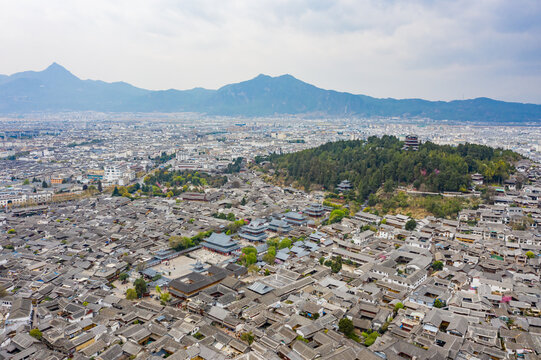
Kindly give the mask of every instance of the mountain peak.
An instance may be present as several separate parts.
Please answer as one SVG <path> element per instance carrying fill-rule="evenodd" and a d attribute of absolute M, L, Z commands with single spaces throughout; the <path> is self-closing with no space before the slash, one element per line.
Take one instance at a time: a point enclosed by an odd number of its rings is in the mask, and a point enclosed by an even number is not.
<path fill-rule="evenodd" d="M 271 76 L 264 74 L 260 73 L 262 74 L 257 75 L 253 80 L 262 79 L 267 79 L 271 78 Z"/>
<path fill-rule="evenodd" d="M 254 78 L 253 79 L 253 80 L 262 79 L 270 79 L 274 80 L 281 79 L 287 79 L 298 80 L 293 76 L 289 74 L 285 74 L 277 76 L 272 76 L 264 74 L 260 74 Z"/>
<path fill-rule="evenodd" d="M 277 77 L 279 78 L 286 79 L 290 79 L 299 80 L 292 75 L 290 74 L 284 74 L 279 76 Z"/>
<path fill-rule="evenodd" d="M 80 80 L 68 70 L 64 67 L 55 62 L 54 62 L 44 70 L 38 73 L 41 78 L 44 80 L 57 82 L 58 81 L 69 81 Z"/>
<path fill-rule="evenodd" d="M 47 67 L 44 71 L 51 72 L 66 72 L 71 74 L 66 68 L 62 66 L 55 62 L 52 63 L 52 64 Z"/>

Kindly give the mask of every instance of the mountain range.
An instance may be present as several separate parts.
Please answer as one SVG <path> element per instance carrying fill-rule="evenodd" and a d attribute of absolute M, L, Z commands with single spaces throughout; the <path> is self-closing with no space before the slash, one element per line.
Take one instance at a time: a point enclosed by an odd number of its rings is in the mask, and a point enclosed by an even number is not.
<path fill-rule="evenodd" d="M 54 63 L 42 71 L 25 71 L 8 76 L 0 74 L 0 113 L 13 113 L 75 111 L 130 112 L 194 112 L 212 115 L 239 116 L 266 116 L 292 114 L 302 114 L 334 116 L 430 118 L 436 120 L 529 123 L 541 123 L 541 105 L 507 102 L 484 98 L 448 101 L 430 101 L 419 99 L 404 99 L 380 98 L 322 89 L 299 80 L 289 74 L 275 77 L 260 75 L 248 81 L 226 85 L 216 90 L 202 89 L 153 91 L 135 87 L 123 82 L 110 83 L 93 80 L 82 80 L 60 65 Z"/>

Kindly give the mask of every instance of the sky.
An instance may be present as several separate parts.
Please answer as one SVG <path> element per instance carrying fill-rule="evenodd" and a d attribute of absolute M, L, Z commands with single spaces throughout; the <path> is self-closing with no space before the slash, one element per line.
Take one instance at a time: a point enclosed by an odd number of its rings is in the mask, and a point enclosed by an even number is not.
<path fill-rule="evenodd" d="M 68 0 L 0 0 L 0 74 L 43 69 L 55 61 L 81 78 L 125 82 L 148 89 L 186 89 L 197 87 L 216 89 L 226 84 L 247 80 L 261 73 L 273 76 L 289 74 L 322 88 L 380 97 L 446 100 L 481 97 L 541 104 L 541 0 L 480 0 L 426 1 L 358 0 L 187 0 L 94 0 L 90 1 Z"/>

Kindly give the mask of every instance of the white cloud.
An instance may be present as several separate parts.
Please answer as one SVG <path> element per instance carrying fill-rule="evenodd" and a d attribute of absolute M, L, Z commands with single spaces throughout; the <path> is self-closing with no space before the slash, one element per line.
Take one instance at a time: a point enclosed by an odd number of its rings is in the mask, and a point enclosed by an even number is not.
<path fill-rule="evenodd" d="M 138 86 L 154 89 L 204 87 L 213 88 L 250 78 L 260 73 L 275 75 L 288 73 L 321 87 L 381 97 L 444 99 L 485 96 L 509 100 L 541 102 L 541 3 L 537 1 L 471 0 L 448 1 L 336 0 L 186 1 L 162 0 L 80 1 L 76 0 L 16 1 L 0 0 L 0 42 L 2 50 L 0 73 L 10 73 L 31 69 L 42 69 L 55 60 L 80 77 L 114 81 L 126 81 Z"/>

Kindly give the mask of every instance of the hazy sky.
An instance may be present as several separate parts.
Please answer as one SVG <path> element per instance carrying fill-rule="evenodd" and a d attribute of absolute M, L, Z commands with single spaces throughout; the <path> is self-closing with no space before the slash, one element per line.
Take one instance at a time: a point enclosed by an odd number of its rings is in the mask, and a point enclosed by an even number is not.
<path fill-rule="evenodd" d="M 541 1 L 503 0 L 404 1 L 378 0 L 232 0 L 96 0 L 88 1 L 66 0 L 0 0 L 0 75 L 27 70 L 40 70 L 57 61 L 79 77 L 112 81 L 125 81 L 137 86 L 152 89 L 205 87 L 217 88 L 225 84 L 249 79 L 261 73 L 272 75 L 289 74 L 320 87 L 380 97 L 441 99 L 445 100 L 485 96 L 506 100 L 541 103 Z"/>

